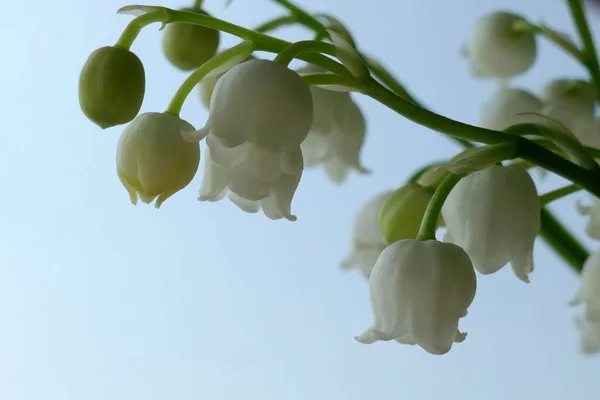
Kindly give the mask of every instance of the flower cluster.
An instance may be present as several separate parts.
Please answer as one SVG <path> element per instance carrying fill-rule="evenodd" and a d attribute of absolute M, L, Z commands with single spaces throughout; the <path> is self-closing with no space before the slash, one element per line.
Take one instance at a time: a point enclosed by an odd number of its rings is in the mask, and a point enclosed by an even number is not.
<path fill-rule="evenodd" d="M 444 354 L 467 337 L 458 327 L 475 297 L 478 275 L 492 275 L 510 263 L 515 276 L 527 284 L 534 267 L 533 245 L 540 232 L 544 204 L 583 188 L 598 196 L 600 169 L 590 151 L 600 148 L 600 121 L 595 114 L 598 83 L 569 77 L 552 80 L 536 94 L 511 85 L 511 79 L 527 72 L 537 59 L 537 37 L 542 34 L 583 63 L 597 80 L 600 75 L 599 63 L 562 34 L 509 12 L 494 12 L 481 17 L 462 49 L 474 76 L 501 82 L 481 108 L 479 126 L 472 126 L 439 116 L 418 103 L 381 65 L 363 56 L 346 27 L 332 17 L 322 17 L 325 23 L 290 5 L 295 22 L 303 22 L 325 40 L 304 41 L 291 44 L 211 17 L 197 6 L 176 11 L 162 7 L 132 6 L 121 9 L 143 15 L 127 28 L 115 46 L 102 47 L 90 54 L 79 77 L 79 99 L 82 112 L 102 129 L 128 123 L 117 144 L 117 175 L 134 205 L 138 199 L 158 207 L 193 180 L 200 166 L 202 141 L 204 157 L 198 200 L 212 202 L 226 198 L 248 214 L 261 211 L 270 219 L 296 220 L 291 205 L 306 167 L 321 166 L 334 183 L 345 182 L 351 171 L 368 174 L 360 159 L 367 128 L 365 116 L 347 89 L 366 94 L 410 119 L 458 139 L 467 149 L 450 161 L 425 168 L 399 188 L 374 195 L 357 214 L 352 228 L 351 251 L 341 264 L 344 269 L 357 267 L 368 280 L 374 323 L 355 339 L 364 344 L 386 341 L 417 345 L 432 354 Z M 153 21 L 165 24 L 162 49 L 167 61 L 180 70 L 193 71 L 175 94 L 166 112 L 140 112 L 145 94 L 145 71 L 142 62 L 129 48 L 142 26 Z M 584 352 L 600 352 L 600 250 L 583 262 L 581 287 L 571 304 L 585 304 L 585 313 L 577 319 Z M 540 196 L 527 169 L 538 164 L 573 181 L 571 186 Z M 184 100 L 196 86 L 209 116 L 200 130 L 178 116 Z M 596 197 L 590 207 L 579 205 L 581 213 L 590 215 L 586 233 L 600 241 L 600 201 Z M 219 53 L 220 29 L 241 37 L 245 42 Z M 278 53 L 274 60 L 258 58 L 250 53 L 259 49 Z M 293 58 L 304 58 L 312 63 L 294 71 L 288 66 Z M 283 17 L 263 26 L 276 27 L 288 20 Z M 436 240 L 440 230 L 445 231 L 442 240 Z M 511 162 L 521 157 L 530 163 Z"/>

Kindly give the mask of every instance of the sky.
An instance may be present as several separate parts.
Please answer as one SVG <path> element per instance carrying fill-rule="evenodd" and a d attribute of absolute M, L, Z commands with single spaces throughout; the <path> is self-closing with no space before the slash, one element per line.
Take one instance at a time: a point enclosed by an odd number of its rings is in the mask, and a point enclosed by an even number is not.
<path fill-rule="evenodd" d="M 0 198 L 0 398 L 8 400 L 184 400 L 283 399 L 287 400 L 432 399 L 597 399 L 600 395 L 600 358 L 581 355 L 573 317 L 582 310 L 566 307 L 578 285 L 578 277 L 540 241 L 536 242 L 535 269 L 528 286 L 515 278 L 508 267 L 491 276 L 478 276 L 477 296 L 461 326 L 470 336 L 445 356 L 433 356 L 418 348 L 389 342 L 365 346 L 352 339 L 372 323 L 367 283 L 358 272 L 342 272 L 337 265 L 349 250 L 353 213 L 373 195 L 402 185 L 407 176 L 426 162 L 449 157 L 460 151 L 450 141 L 393 113 L 372 99 L 354 95 L 369 122 L 362 163 L 374 172 L 368 176 L 353 175 L 342 186 L 334 185 L 321 170 L 306 170 L 292 206 L 299 221 L 272 221 L 260 214 L 245 214 L 228 202 L 201 203 L 196 200 L 202 174 L 158 210 L 144 204 L 132 206 L 115 173 L 115 147 L 123 126 L 103 131 L 85 118 L 78 106 L 77 81 L 82 64 L 94 49 L 114 43 L 131 17 L 114 14 L 123 0 L 32 0 L 4 4 L 0 34 L 4 57 L 0 67 L 0 102 L 4 124 L 0 154 L 0 171 L 5 193 Z M 419 1 L 297 0 L 306 10 L 331 12 L 347 23 L 363 51 L 380 59 L 429 107 L 448 117 L 477 124 L 480 105 L 494 90 L 493 83 L 474 79 L 458 51 L 476 17 L 496 9 L 511 10 L 569 33 L 574 33 L 563 1 L 539 0 L 441 0 Z M 146 27 L 132 48 L 144 62 L 148 84 L 142 111 L 162 111 L 186 75 L 173 69 L 161 55 L 158 25 Z M 539 58 L 534 68 L 514 83 L 536 91 L 551 78 L 585 75 L 580 66 L 541 40 Z M 236 0 L 226 9 L 222 0 L 205 0 L 206 10 L 219 17 L 250 28 L 282 13 L 282 8 L 267 0 Z M 575 212 L 575 199 L 589 200 L 578 194 L 551 206 L 592 250 L 596 244 L 582 237 L 585 220 Z M 182 117 L 200 128 L 208 116 L 194 93 L 184 107 Z M 295 27 L 277 32 L 290 41 L 310 37 L 306 31 Z M 540 193 L 562 182 L 553 176 L 540 183 Z M 166 0 L 149 3 L 177 8 L 188 4 Z M 233 37 L 224 36 L 222 48 L 237 43 Z"/>

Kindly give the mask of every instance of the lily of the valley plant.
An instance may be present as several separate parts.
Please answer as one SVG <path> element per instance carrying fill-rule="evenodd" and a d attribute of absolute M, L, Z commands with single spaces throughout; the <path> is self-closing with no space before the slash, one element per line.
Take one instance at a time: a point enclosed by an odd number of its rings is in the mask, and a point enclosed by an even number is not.
<path fill-rule="evenodd" d="M 212 17 L 198 0 L 181 10 L 152 6 L 127 6 L 118 11 L 135 15 L 115 44 L 92 51 L 79 76 L 79 99 L 82 112 L 101 129 L 126 124 L 116 148 L 116 172 L 132 202 L 153 203 L 157 209 L 189 184 L 200 169 L 203 178 L 196 197 L 204 203 L 228 199 L 244 212 L 261 212 L 270 219 L 296 220 L 292 206 L 295 193 L 302 190 L 303 168 L 321 168 L 335 184 L 344 183 L 350 174 L 369 174 L 360 157 L 369 121 L 354 99 L 366 95 L 408 119 L 445 135 L 464 148 L 455 158 L 421 167 L 398 186 L 375 194 L 357 214 L 349 253 L 340 264 L 345 268 L 358 268 L 368 280 L 374 321 L 355 340 L 367 344 L 383 341 L 418 345 L 431 354 L 443 354 L 466 338 L 459 325 L 476 295 L 477 276 L 493 274 L 510 263 L 516 277 L 524 282 L 534 281 L 534 241 L 541 236 L 565 263 L 581 275 L 581 288 L 570 303 L 584 307 L 575 320 L 581 334 L 581 350 L 590 353 L 600 351 L 600 251 L 590 255 L 544 206 L 575 192 L 586 191 L 591 199 L 577 208 L 588 218 L 586 232 L 592 238 L 600 240 L 600 134 L 600 122 L 595 112 L 600 93 L 600 64 L 581 0 L 566 0 L 579 35 L 571 38 L 515 12 L 493 11 L 473 22 L 471 35 L 456 45 L 475 79 L 495 80 L 498 86 L 482 104 L 479 123 L 473 126 L 441 116 L 420 104 L 384 66 L 357 50 L 357 41 L 336 17 L 306 11 L 287 0 L 276 0 L 284 14 L 252 30 Z M 140 113 L 146 88 L 145 65 L 130 49 L 139 33 L 149 24 L 163 24 L 163 41 L 157 48 L 176 69 L 190 72 L 164 111 Z M 537 61 L 538 41 L 547 40 L 580 63 L 588 73 L 579 77 L 556 77 L 535 93 L 512 84 L 512 79 L 529 70 Z M 315 38 L 291 43 L 269 35 L 274 29 L 299 23 L 314 32 Z M 191 100 L 209 111 L 209 117 L 195 126 L 179 117 L 182 106 L 195 90 Z M 557 174 L 569 183 L 541 195 L 531 175 L 535 171 Z M 239 37 L 239 44 L 227 49 L 219 48 L 222 32 Z M 289 67 L 292 60 L 304 62 L 297 70 Z"/>

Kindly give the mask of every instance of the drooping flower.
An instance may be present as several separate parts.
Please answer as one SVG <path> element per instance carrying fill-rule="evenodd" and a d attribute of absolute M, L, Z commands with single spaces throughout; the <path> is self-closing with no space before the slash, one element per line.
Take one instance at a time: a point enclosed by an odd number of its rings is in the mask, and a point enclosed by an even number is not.
<path fill-rule="evenodd" d="M 495 12 L 485 15 L 479 19 L 472 30 L 468 41 L 462 49 L 465 56 L 469 59 L 472 73 L 475 77 L 504 79 L 513 77 L 522 73 L 529 69 L 536 59 L 537 50 L 536 41 L 534 33 L 525 31 L 519 31 L 515 29 L 516 24 L 525 20 L 521 16 L 507 12 Z"/>
<path fill-rule="evenodd" d="M 374 322 L 370 328 L 355 339 L 359 342 L 369 344 L 380 340 L 385 341 L 394 340 L 406 344 L 417 344 L 431 354 L 446 354 L 455 342 L 462 342 L 466 335 L 458 330 L 459 319 L 467 315 L 467 310 L 474 298 L 476 290 L 476 278 L 472 264 L 467 254 L 458 246 L 433 240 L 423 241 L 403 240 L 394 243 L 384 249 L 377 261 L 369 279 L 369 286 Z"/>
<path fill-rule="evenodd" d="M 581 275 L 581 283 L 577 293 L 570 303 L 572 305 L 585 304 L 585 318 L 590 321 L 600 324 L 600 251 L 596 251 L 585 261 Z"/>
<path fill-rule="evenodd" d="M 386 244 L 390 244 L 399 240 L 410 239 L 415 239 L 418 233 L 421 223 L 423 217 L 433 194 L 433 189 L 414 183 L 409 183 L 396 190 L 386 198 L 381 207 L 379 217 L 379 227 Z"/>
<path fill-rule="evenodd" d="M 296 219 L 289 211 L 291 201 L 303 171 L 303 160 L 300 145 L 307 135 L 312 122 L 312 100 L 309 88 L 296 73 L 281 65 L 271 61 L 255 59 L 237 65 L 219 78 L 211 97 L 209 121 L 200 132 L 200 137 L 209 131 L 206 141 L 209 150 L 205 164 L 205 172 L 199 198 L 203 201 L 214 201 L 227 196 L 244 211 L 257 212 L 261 207 L 267 216 L 275 219 L 284 217 L 289 220 Z"/>
<path fill-rule="evenodd" d="M 525 170 L 515 167 L 494 166 L 473 173 L 461 180 L 453 189 L 442 207 L 442 215 L 448 230 L 445 241 L 457 244 L 466 250 L 479 273 L 491 275 L 510 261 L 514 272 L 519 279 L 528 282 L 528 275 L 533 269 L 533 247 L 535 239 L 540 230 L 540 217 L 541 207 L 534 182 Z"/>
<path fill-rule="evenodd" d="M 542 114 L 563 125 L 572 133 L 582 139 L 579 134 L 584 129 L 588 127 L 590 122 L 594 120 L 595 98 L 595 93 L 591 84 L 584 81 L 568 79 L 559 79 L 549 82 L 542 90 L 540 96 L 544 104 Z M 545 123 L 557 129 L 559 128 L 551 120 Z"/>
<path fill-rule="evenodd" d="M 542 102 L 534 95 L 524 90 L 510 87 L 501 86 L 486 103 L 484 102 L 481 108 L 481 114 L 480 125 L 485 128 L 496 130 L 503 130 L 512 125 L 523 123 L 538 122 L 538 118 L 532 115 L 522 115 L 525 113 L 539 113 L 542 109 Z"/>
<path fill-rule="evenodd" d="M 368 173 L 367 169 L 363 167 L 360 161 L 360 153 L 365 139 L 366 123 L 364 117 L 360 109 L 351 98 L 349 93 L 329 90 L 310 86 L 313 102 L 313 121 L 310 132 L 302 144 L 302 148 L 305 158 L 305 163 L 307 167 L 323 165 L 327 174 L 334 182 L 341 183 L 347 178 L 349 172 L 353 169 L 360 173 Z"/>
<path fill-rule="evenodd" d="M 149 203 L 156 200 L 155 207 L 159 208 L 163 202 L 175 193 L 188 185 L 193 178 L 198 168 L 200 159 L 200 150 L 198 142 L 189 142 L 184 139 L 184 134 L 196 131 L 192 125 L 178 117 L 162 113 L 144 113 L 135 118 L 127 127 L 122 134 L 118 143 L 116 160 L 118 177 L 128 192 L 132 203 L 136 205 L 138 197 L 144 202 Z"/>
<path fill-rule="evenodd" d="M 580 349 L 582 353 L 588 354 L 592 354 L 600 352 L 600 322 L 594 322 L 582 317 L 576 317 L 575 322 L 577 327 L 580 332 Z"/>
<path fill-rule="evenodd" d="M 122 48 L 106 46 L 98 49 L 91 53 L 83 67 L 79 79 L 79 103 L 82 111 L 89 119 L 103 129 L 129 122 L 135 118 L 141 107 L 145 92 L 145 72 L 141 60 L 131 51 Z"/>
<path fill-rule="evenodd" d="M 381 207 L 387 196 L 393 192 L 387 191 L 375 196 L 365 203 L 355 216 L 352 228 L 352 248 L 350 252 L 341 263 L 341 268 L 348 269 L 358 267 L 365 277 L 369 277 L 377 259 L 385 247 L 384 239 L 381 233 L 379 223 L 379 216 Z"/>
<path fill-rule="evenodd" d="M 196 69 L 210 59 L 215 56 L 220 42 L 220 31 L 198 25 L 183 23 L 169 23 L 164 30 L 163 41 L 163 52 L 171 64 L 180 69 L 186 71 Z M 204 10 L 197 8 L 185 8 L 181 10 L 191 12 L 208 15 Z"/>

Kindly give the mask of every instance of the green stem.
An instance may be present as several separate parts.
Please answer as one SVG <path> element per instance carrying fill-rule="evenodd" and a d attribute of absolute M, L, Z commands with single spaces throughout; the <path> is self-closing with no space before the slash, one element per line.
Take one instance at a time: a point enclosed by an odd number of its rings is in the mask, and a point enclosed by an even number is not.
<path fill-rule="evenodd" d="M 582 0 L 568 0 L 568 4 L 570 9 L 572 18 L 577 28 L 583 44 L 583 49 L 582 53 L 584 58 L 583 63 L 590 73 L 596 92 L 597 99 L 600 99 L 600 66 L 593 37 L 586 17 L 583 2 Z"/>
<path fill-rule="evenodd" d="M 576 271 L 580 273 L 582 269 L 583 264 L 590 254 L 562 225 L 547 209 L 543 208 L 541 212 L 541 236 L 554 251 L 560 256 Z"/>
<path fill-rule="evenodd" d="M 282 65 L 287 66 L 292 60 L 300 55 L 308 53 L 323 53 L 335 56 L 337 52 L 336 47 L 330 43 L 320 41 L 308 40 L 296 42 L 287 47 L 277 55 L 274 61 Z"/>
<path fill-rule="evenodd" d="M 253 44 L 250 42 L 244 42 L 217 55 L 205 63 L 197 69 L 184 81 L 175 94 L 165 112 L 165 113 L 178 116 L 186 99 L 197 84 L 203 80 L 209 73 L 231 60 L 237 58 L 243 59 L 253 52 Z"/>
<path fill-rule="evenodd" d="M 519 32 L 530 32 L 542 35 L 555 45 L 576 59 L 582 62 L 584 61 L 584 56 L 580 49 L 560 34 L 552 29 L 542 24 L 538 25 L 533 24 L 527 21 L 521 20 L 516 23 L 513 27 L 513 30 Z"/>
<path fill-rule="evenodd" d="M 367 62 L 368 67 L 376 78 L 380 80 L 386 86 L 399 96 L 408 101 L 423 108 L 425 108 L 396 78 L 382 65 L 378 62 L 370 58 L 363 55 L 363 59 Z M 466 140 L 452 136 L 446 136 L 464 148 L 470 148 L 474 145 L 467 140 Z"/>
<path fill-rule="evenodd" d="M 407 118 L 421 125 L 436 131 L 471 141 L 475 141 L 488 144 L 494 144 L 515 139 L 514 135 L 490 130 L 465 124 L 442 116 L 417 106 L 395 95 L 376 81 L 372 80 L 366 84 L 365 93 Z M 538 165 L 583 186 L 589 191 L 597 196 L 600 196 L 600 181 L 597 174 L 573 163 L 539 145 L 521 137 L 517 137 L 520 158 L 533 162 Z"/>
<path fill-rule="evenodd" d="M 560 199 L 564 197 L 582 190 L 580 186 L 575 184 L 572 184 L 556 189 L 544 194 L 544 195 L 540 196 L 540 202 L 542 205 L 546 205 L 556 200 Z"/>
<path fill-rule="evenodd" d="M 283 26 L 289 25 L 298 22 L 298 18 L 293 15 L 285 15 L 265 22 L 254 29 L 255 32 L 264 33 L 275 30 Z"/>
<path fill-rule="evenodd" d="M 202 7 L 203 3 L 204 0 L 195 0 L 194 3 L 194 9 L 200 9 Z"/>
<path fill-rule="evenodd" d="M 157 8 L 157 11 L 150 12 L 135 18 L 130 22 L 122 33 L 115 45 L 117 47 L 129 50 L 142 29 L 146 26 L 153 23 L 165 21 L 168 17 L 168 9 L 161 9 Z"/>
<path fill-rule="evenodd" d="M 416 240 L 435 240 L 435 235 L 442 207 L 446 199 L 456 184 L 460 181 L 461 177 L 453 173 L 449 173 L 435 191 L 427 206 Z"/>
<path fill-rule="evenodd" d="M 581 166 L 590 170 L 597 169 L 597 164 L 592 156 L 587 152 L 582 144 L 571 134 L 566 131 L 555 130 L 540 124 L 535 124 L 527 123 L 525 124 L 519 124 L 511 126 L 504 130 L 505 132 L 517 135 L 530 135 L 534 134 L 545 138 L 556 144 L 567 155 Z"/>
<path fill-rule="evenodd" d="M 329 37 L 325 26 L 319 21 L 314 17 L 297 6 L 290 1 L 286 0 L 272 0 L 275 2 L 288 9 L 291 13 L 297 17 L 299 22 L 311 29 L 315 31 L 319 36 L 324 37 Z"/>
<path fill-rule="evenodd" d="M 228 33 L 250 42 L 254 43 L 255 51 L 264 51 L 274 53 L 278 53 L 282 51 L 292 43 L 275 38 L 262 33 L 256 32 L 214 17 L 197 13 L 169 9 L 164 7 L 151 7 L 156 10 L 135 18 L 126 28 L 117 43 L 118 46 L 128 49 L 139 34 L 142 28 L 152 23 L 161 22 L 165 24 L 177 22 L 202 26 Z M 344 76 L 351 76 L 350 72 L 341 64 L 328 57 L 321 54 L 312 54 L 307 54 L 299 55 L 299 58 L 305 61 L 319 66 L 337 74 Z"/>

